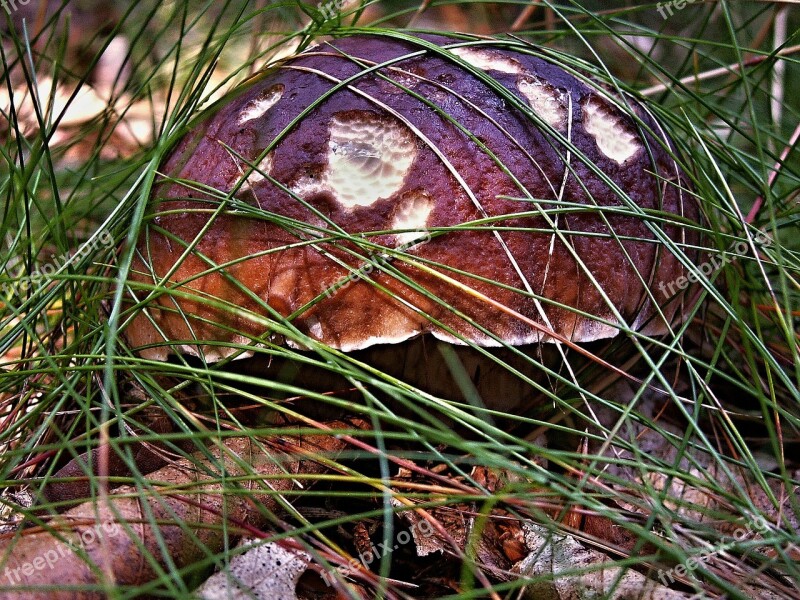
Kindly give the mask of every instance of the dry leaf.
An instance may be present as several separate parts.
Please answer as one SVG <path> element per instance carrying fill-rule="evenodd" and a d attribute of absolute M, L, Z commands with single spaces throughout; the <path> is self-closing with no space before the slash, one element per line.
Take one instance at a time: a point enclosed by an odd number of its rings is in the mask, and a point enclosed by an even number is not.
<path fill-rule="evenodd" d="M 585 547 L 572 536 L 556 534 L 543 527 L 527 522 L 524 526 L 526 545 L 531 554 L 514 568 L 523 576 L 537 580 L 526 587 L 526 598 L 533 600 L 593 600 L 601 597 L 610 600 L 681 600 L 691 598 L 688 594 L 671 590 L 635 571 L 611 565 L 609 557 L 600 552 Z M 581 569 L 587 572 L 573 574 Z M 570 575 L 559 575 L 567 571 Z"/>
<path fill-rule="evenodd" d="M 232 558 L 226 568 L 209 578 L 197 592 L 197 596 L 203 600 L 297 600 L 295 589 L 299 579 L 306 569 L 311 557 L 302 551 L 293 551 L 273 542 L 265 544 L 263 540 L 248 538 L 240 542 L 239 548 L 250 547 L 245 552 Z"/>
<path fill-rule="evenodd" d="M 210 452 L 222 466 L 206 470 L 195 466 L 208 459 L 204 455 L 176 462 L 153 473 L 148 478 L 158 493 L 144 495 L 140 489 L 132 486 L 122 486 L 104 500 L 84 503 L 50 520 L 48 529 L 30 528 L 0 542 L 0 562 L 4 575 L 3 584 L 15 586 L 60 586 L 57 590 L 42 592 L 16 590 L 0 598 L 83 600 L 106 597 L 101 591 L 69 589 L 68 586 L 113 585 L 135 585 L 154 580 L 157 568 L 168 568 L 162 549 L 168 548 L 171 562 L 179 569 L 224 548 L 226 531 L 236 538 L 237 524 L 259 527 L 265 518 L 255 502 L 274 512 L 279 509 L 278 500 L 266 490 L 291 492 L 299 480 L 285 475 L 303 475 L 325 472 L 327 468 L 313 460 L 314 456 L 329 455 L 345 448 L 347 443 L 331 435 L 288 436 L 270 440 L 268 447 L 283 447 L 265 454 L 251 438 L 230 438 Z M 246 478 L 238 484 L 250 494 L 230 493 L 230 483 L 222 484 L 217 474 L 222 468 L 229 478 L 254 473 L 269 479 L 265 481 Z M 352 424 L 337 422 L 328 425 L 333 429 L 352 428 Z M 159 523 L 157 532 L 153 522 Z"/>

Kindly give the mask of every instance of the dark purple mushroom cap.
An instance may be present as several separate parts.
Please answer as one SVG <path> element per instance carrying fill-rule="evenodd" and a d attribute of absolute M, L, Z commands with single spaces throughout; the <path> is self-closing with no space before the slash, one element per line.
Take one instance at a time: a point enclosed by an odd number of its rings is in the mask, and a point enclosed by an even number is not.
<path fill-rule="evenodd" d="M 125 331 L 130 344 L 151 359 L 182 351 L 214 360 L 233 352 L 228 346 L 267 339 L 275 315 L 287 316 L 301 333 L 345 351 L 402 341 L 427 332 L 445 341 L 489 346 L 529 344 L 557 339 L 585 342 L 616 336 L 621 328 L 661 335 L 685 312 L 683 294 L 663 291 L 686 272 L 673 250 L 680 248 L 691 261 L 698 243 L 698 208 L 684 174 L 671 155 L 671 142 L 645 106 L 542 58 L 540 50 L 515 41 L 466 41 L 428 36 L 419 39 L 357 34 L 316 46 L 274 67 L 220 107 L 182 139 L 160 170 L 170 177 L 155 187 L 152 216 L 140 239 L 131 282 L 152 285 L 165 279 L 179 293 L 154 295 Z M 148 293 L 132 286 L 137 302 Z"/>

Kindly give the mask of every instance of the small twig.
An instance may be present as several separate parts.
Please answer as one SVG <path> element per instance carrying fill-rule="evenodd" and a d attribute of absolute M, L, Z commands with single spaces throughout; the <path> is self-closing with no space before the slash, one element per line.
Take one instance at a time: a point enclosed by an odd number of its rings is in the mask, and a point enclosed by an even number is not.
<path fill-rule="evenodd" d="M 534 14 L 541 4 L 540 2 L 532 1 L 529 5 L 525 6 L 520 13 L 511 26 L 510 30 L 515 32 L 521 30 L 525 24 Z"/>
<path fill-rule="evenodd" d="M 771 188 L 778 174 L 783 166 L 788 155 L 797 145 L 800 138 L 800 124 L 798 124 L 788 144 L 784 149 L 778 161 L 775 163 L 768 179 L 768 187 Z M 754 203 L 745 220 L 746 224 L 752 224 L 761 208 L 764 201 L 764 196 L 759 196 Z"/>
<path fill-rule="evenodd" d="M 747 60 L 742 63 L 737 62 L 721 67 L 713 69 L 697 74 L 689 75 L 675 82 L 658 84 L 638 91 L 639 95 L 650 96 L 667 90 L 676 85 L 687 86 L 693 83 L 697 83 L 724 76 L 740 70 L 742 66 L 747 67 L 755 66 L 766 60 L 776 57 L 783 57 L 800 52 L 800 45 L 796 45 L 784 49 L 776 53 L 756 56 Z"/>
<path fill-rule="evenodd" d="M 780 126 L 783 119 L 783 108 L 785 83 L 786 63 L 783 61 L 776 61 L 773 71 L 772 76 L 770 99 L 771 116 L 773 120 L 773 124 L 776 132 L 780 132 Z M 773 34 L 773 48 L 781 48 L 787 42 L 787 25 L 788 11 L 786 5 L 779 5 L 775 10 Z M 775 147 L 770 142 L 770 148 L 774 153 Z"/>
<path fill-rule="evenodd" d="M 431 0 L 423 0 L 423 1 L 412 16 L 408 23 L 406 27 L 410 28 L 414 26 L 419 17 L 428 9 L 431 2 Z"/>

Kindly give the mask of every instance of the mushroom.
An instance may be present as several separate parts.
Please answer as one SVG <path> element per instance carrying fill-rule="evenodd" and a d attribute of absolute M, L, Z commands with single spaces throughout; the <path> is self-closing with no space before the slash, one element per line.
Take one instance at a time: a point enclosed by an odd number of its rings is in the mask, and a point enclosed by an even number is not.
<path fill-rule="evenodd" d="M 698 207 L 669 137 L 645 105 L 577 71 L 564 69 L 543 50 L 514 40 L 458 39 L 431 35 L 365 34 L 330 40 L 283 61 L 243 87 L 181 139 L 161 169 L 167 176 L 155 187 L 151 216 L 139 240 L 130 280 L 130 301 L 138 310 L 125 332 L 128 344 L 146 358 L 164 360 L 170 354 L 196 355 L 209 362 L 246 355 L 258 344 L 282 342 L 301 349 L 319 343 L 347 352 L 387 349 L 405 341 L 416 355 L 405 363 L 422 363 L 424 340 L 435 338 L 459 347 L 509 347 L 552 342 L 575 344 L 611 338 L 621 333 L 665 334 L 689 309 L 686 293 L 676 285 L 699 248 Z M 440 381 L 428 369 L 426 379 Z"/>
<path fill-rule="evenodd" d="M 544 51 L 515 40 L 482 40 L 384 33 L 335 39 L 283 61 L 241 88 L 183 136 L 166 160 L 131 265 L 126 301 L 132 315 L 124 332 L 129 346 L 146 359 L 165 360 L 171 354 L 191 355 L 212 362 L 260 353 L 260 346 L 283 344 L 300 350 L 326 347 L 367 356 L 369 363 L 433 394 L 452 397 L 457 391 L 454 356 L 483 400 L 519 403 L 531 387 L 525 381 L 536 366 L 513 348 L 584 344 L 625 335 L 663 335 L 684 318 L 692 304 L 681 281 L 700 249 L 699 209 L 667 135 L 645 105 L 586 76 L 558 65 Z M 440 360 L 432 360 L 425 343 L 433 338 L 448 346 Z M 23 558 L 39 552 L 41 535 L 21 549 Z M 266 377 L 276 374 L 275 360 L 254 365 Z M 183 548 L 171 563 L 180 568 L 194 556 Z M 303 385 L 325 387 L 323 379 L 304 379 Z M 502 378 L 505 370 L 520 371 L 525 377 Z M 487 353 L 503 360 L 481 362 Z"/>

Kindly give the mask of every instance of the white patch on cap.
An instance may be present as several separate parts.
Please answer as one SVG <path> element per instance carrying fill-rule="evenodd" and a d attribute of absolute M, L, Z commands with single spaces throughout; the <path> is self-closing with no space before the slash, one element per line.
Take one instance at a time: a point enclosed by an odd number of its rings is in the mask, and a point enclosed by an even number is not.
<path fill-rule="evenodd" d="M 348 113 L 348 116 L 337 116 L 332 119 L 328 147 L 329 167 L 325 175 L 327 185 L 336 200 L 345 207 L 368 206 L 382 198 L 389 198 L 400 189 L 416 156 L 416 146 L 410 131 L 396 122 L 377 118 L 368 113 L 358 114 Z"/>
<path fill-rule="evenodd" d="M 485 71 L 492 70 L 504 73 L 517 75 L 521 73 L 523 70 L 518 61 L 505 57 L 498 53 L 492 51 L 467 47 L 450 48 L 450 52 L 461 58 L 462 60 L 475 67 Z"/>
<path fill-rule="evenodd" d="M 257 169 L 252 170 L 243 184 L 241 188 L 243 190 L 248 190 L 257 183 L 264 180 L 270 173 L 272 166 L 273 157 L 271 152 L 265 156 L 257 166 Z M 249 165 L 246 170 L 250 170 Z"/>
<path fill-rule="evenodd" d="M 432 199 L 425 193 L 413 193 L 404 196 L 399 207 L 395 213 L 391 225 L 392 229 L 411 230 L 406 232 L 394 234 L 397 246 L 405 246 L 424 236 L 424 231 L 427 227 L 428 219 L 435 205 Z"/>
<path fill-rule="evenodd" d="M 293 194 L 301 198 L 305 199 L 316 193 L 327 190 L 324 180 L 326 178 L 324 174 L 322 180 L 316 179 L 305 176 L 299 179 L 289 188 Z"/>
<path fill-rule="evenodd" d="M 239 115 L 238 124 L 241 125 L 251 120 L 256 119 L 262 116 L 279 101 L 283 94 L 283 85 L 276 85 L 263 92 L 256 98 L 252 100 L 247 104 Z"/>
<path fill-rule="evenodd" d="M 291 308 L 290 310 L 294 308 L 292 300 L 297 288 L 298 271 L 293 268 L 283 268 L 275 272 L 266 276 L 269 281 L 269 286 L 266 291 L 265 299 L 273 306 L 283 303 Z"/>
<path fill-rule="evenodd" d="M 564 93 L 559 91 L 551 85 L 532 78 L 527 77 L 517 82 L 517 86 L 519 90 L 527 100 L 534 112 L 553 128 L 557 129 L 562 128 L 566 121 L 567 113 Z"/>
<path fill-rule="evenodd" d="M 391 91 L 395 91 L 403 94 L 408 93 L 403 88 L 413 89 L 419 82 L 420 77 L 402 69 L 398 68 L 392 68 L 389 75 L 388 88 Z"/>
<path fill-rule="evenodd" d="M 306 323 L 308 328 L 309 334 L 313 337 L 318 340 L 323 340 L 323 332 L 321 324 L 318 318 L 312 315 L 306 319 Z"/>
<path fill-rule="evenodd" d="M 273 160 L 272 153 L 268 153 L 259 163 L 256 169 L 251 169 L 251 165 L 237 157 L 233 157 L 237 169 L 227 181 L 225 192 L 229 192 L 244 178 L 245 173 L 249 173 L 245 181 L 242 182 L 239 191 L 248 191 L 257 183 L 264 180 L 271 170 Z"/>
<path fill-rule="evenodd" d="M 593 136 L 600 151 L 608 157 L 620 164 L 633 156 L 641 147 L 637 137 L 629 131 L 620 115 L 605 103 L 594 97 L 584 102 L 582 107 L 584 129 Z"/>

